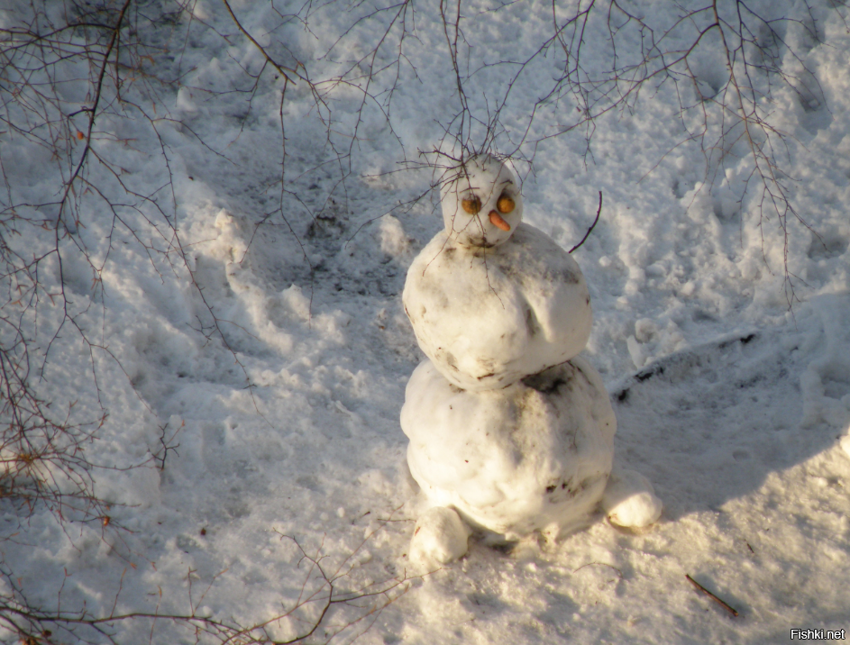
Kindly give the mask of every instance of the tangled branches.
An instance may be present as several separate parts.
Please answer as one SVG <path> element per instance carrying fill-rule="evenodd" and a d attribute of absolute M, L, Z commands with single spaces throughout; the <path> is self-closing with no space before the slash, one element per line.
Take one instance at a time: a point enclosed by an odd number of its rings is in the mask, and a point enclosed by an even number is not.
<path fill-rule="evenodd" d="M 366 585 L 352 590 L 348 580 L 360 547 L 333 566 L 320 547 L 312 555 L 293 537 L 280 534 L 280 539 L 292 542 L 300 555 L 295 567 L 301 572 L 302 584 L 297 599 L 279 613 L 255 624 L 243 625 L 236 620 L 205 615 L 209 609 L 203 606 L 205 598 L 223 571 L 216 575 L 200 595 L 193 598 L 193 582 L 196 572 L 190 569 L 186 577 L 190 610 L 186 613 L 161 613 L 162 590 L 154 612 L 116 612 L 121 590 L 120 583 L 110 614 L 103 616 L 95 616 L 84 606 L 78 610 L 63 610 L 60 603 L 56 610 L 33 607 L 8 570 L 0 570 L 0 577 L 6 588 L 0 595 L 0 626 L 27 644 L 64 642 L 68 639 L 83 643 L 116 643 L 117 630 L 130 624 L 141 633 L 147 633 L 149 642 L 176 642 L 185 637 L 194 638 L 195 642 L 230 644 L 283 645 L 304 642 L 312 638 L 327 644 L 342 634 L 354 640 L 370 628 L 382 611 L 407 591 L 411 579 L 404 576 Z"/>
<path fill-rule="evenodd" d="M 633 113 L 650 108 L 640 98 L 671 86 L 678 104 L 679 140 L 668 152 L 695 143 L 705 158 L 704 187 L 712 191 L 727 168 L 743 162 L 747 169 L 737 198 L 740 206 L 747 195 L 753 195 L 764 250 L 763 222 L 774 221 L 782 235 L 786 296 L 789 306 L 795 301 L 794 280 L 787 265 L 792 220 L 810 229 L 794 205 L 794 179 L 783 169 L 790 163 L 792 136 L 775 125 L 772 116 L 778 96 L 786 90 L 808 111 L 825 109 L 825 96 L 813 70 L 806 64 L 805 54 L 822 39 L 824 26 L 816 20 L 817 9 L 832 12 L 835 19 L 844 20 L 840 5 L 823 8 L 809 0 L 801 4 L 712 0 L 678 3 L 673 12 L 655 12 L 652 5 L 616 0 L 587 0 L 550 6 L 550 32 L 533 50 L 495 62 L 480 61 L 477 69 L 468 69 L 474 46 L 464 37 L 472 28 L 461 3 L 441 2 L 441 16 L 452 62 L 459 110 L 444 123 L 445 141 L 475 154 L 499 147 L 511 157 L 532 160 L 540 146 L 550 139 L 581 132 L 585 140 L 585 163 L 593 157 L 593 139 L 607 114 Z M 505 120 L 532 86 L 530 80 L 538 83 L 523 126 Z M 507 71 L 498 90 L 482 86 L 476 77 L 498 68 Z M 540 87 L 541 70 L 555 60 L 556 70 Z"/>
<path fill-rule="evenodd" d="M 0 484 L 3 498 L 17 505 L 24 519 L 41 503 L 63 520 L 102 521 L 108 517 L 104 502 L 95 495 L 92 465 L 85 451 L 108 416 L 104 409 L 95 419 L 77 419 L 74 400 L 66 402 L 65 410 L 35 383 L 44 378 L 52 347 L 62 344 L 61 333 L 66 326 L 76 330 L 92 355 L 99 347 L 81 326 L 80 318 L 91 302 L 75 303 L 68 293 L 65 259 L 70 252 L 86 260 L 91 271 L 92 293 L 97 291 L 106 257 L 96 258 L 76 233 L 83 224 L 86 195 L 99 190 L 88 183 L 87 163 L 98 155 L 91 144 L 96 135 L 95 119 L 115 97 L 107 98 L 105 87 L 110 62 L 117 60 L 117 50 L 130 2 L 111 12 L 83 13 L 67 24 L 53 25 L 45 7 L 31 16 L 31 23 L 0 31 L 4 46 L 0 54 L 0 108 L 6 146 L 21 153 L 20 143 L 38 149 L 58 167 L 64 182 L 53 188 L 55 201 L 15 200 L 13 189 L 19 168 L 11 168 L 15 154 L 4 154 L 0 160 L 6 195 L 0 211 L 0 387 Z M 81 94 L 87 85 L 86 107 L 69 112 L 69 95 Z M 67 78 L 65 66 L 85 62 L 87 78 Z M 40 244 L 30 247 L 31 231 L 36 231 Z M 98 391 L 96 371 L 92 362 L 92 378 Z"/>

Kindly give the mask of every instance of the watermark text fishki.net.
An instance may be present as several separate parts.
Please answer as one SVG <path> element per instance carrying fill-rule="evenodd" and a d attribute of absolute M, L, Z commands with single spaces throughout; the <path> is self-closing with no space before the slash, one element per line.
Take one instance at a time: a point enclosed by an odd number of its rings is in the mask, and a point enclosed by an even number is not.
<path fill-rule="evenodd" d="M 804 629 L 792 628 L 790 631 L 790 640 L 793 641 L 797 640 L 804 641 L 812 640 L 817 641 L 841 641 L 846 640 L 845 629 L 834 630 L 818 629 Z"/>

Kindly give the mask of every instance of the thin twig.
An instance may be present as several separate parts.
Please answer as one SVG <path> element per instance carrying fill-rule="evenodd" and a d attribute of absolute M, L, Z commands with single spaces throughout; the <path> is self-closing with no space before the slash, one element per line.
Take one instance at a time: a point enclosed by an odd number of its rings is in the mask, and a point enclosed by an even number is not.
<path fill-rule="evenodd" d="M 277 62 L 268 54 L 266 49 L 252 36 L 237 18 L 228 0 L 222 0 L 224 5 L 235 25 L 251 42 L 274 68 L 284 77 L 285 82 L 296 84 L 293 76 L 301 78 L 297 71 L 282 65 Z"/>
<path fill-rule="evenodd" d="M 602 203 L 602 191 L 599 191 L 599 204 L 597 212 L 594 220 L 592 224 L 580 242 L 570 249 L 570 254 L 581 246 L 588 238 L 592 231 L 595 227 L 599 219 L 601 213 Z"/>
<path fill-rule="evenodd" d="M 700 591 L 704 593 L 714 601 L 720 605 L 734 616 L 737 617 L 739 612 L 696 581 L 688 574 L 685 574 L 685 576 L 691 584 L 695 586 Z"/>
<path fill-rule="evenodd" d="M 621 570 L 614 566 L 606 563 L 600 562 L 589 562 L 573 570 L 573 573 L 590 566 L 602 566 L 607 567 L 611 569 L 616 572 L 619 578 L 622 579 L 623 575 Z"/>

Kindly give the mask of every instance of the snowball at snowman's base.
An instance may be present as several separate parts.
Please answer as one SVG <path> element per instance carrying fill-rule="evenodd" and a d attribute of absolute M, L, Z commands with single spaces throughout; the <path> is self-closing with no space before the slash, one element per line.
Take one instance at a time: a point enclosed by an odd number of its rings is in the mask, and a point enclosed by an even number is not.
<path fill-rule="evenodd" d="M 845 435 L 847 436 L 842 437 L 840 441 L 840 445 L 844 451 L 847 456 L 850 457 L 850 435 Z"/>
<path fill-rule="evenodd" d="M 534 227 L 520 223 L 506 242 L 492 248 L 466 248 L 456 243 L 446 231 L 439 232 L 418 256 L 409 269 L 403 295 L 403 302 L 420 347 L 450 382 L 466 390 L 478 391 L 505 387 L 527 376 L 571 359 L 584 349 L 591 330 L 592 314 L 588 289 L 581 271 L 574 259 L 550 238 Z"/>
<path fill-rule="evenodd" d="M 578 357 L 502 389 L 474 392 L 459 389 L 444 378 L 430 360 L 424 360 L 411 375 L 401 413 L 401 427 L 410 440 L 407 456 L 411 473 L 433 505 L 455 509 L 472 528 L 515 541 L 538 530 L 554 537 L 584 526 L 602 498 L 612 466 L 616 420 L 601 378 L 594 368 Z"/>
<path fill-rule="evenodd" d="M 418 518 L 414 530 L 414 534 L 411 541 L 409 557 L 412 564 L 427 570 L 437 568 L 442 565 L 458 559 L 467 553 L 468 547 L 468 539 L 471 533 L 469 528 L 454 510 L 444 507 L 434 507 L 429 509 Z"/>
<path fill-rule="evenodd" d="M 602 506 L 612 524 L 626 528 L 644 528 L 656 522 L 659 518 L 663 509 L 663 503 L 655 494 L 652 486 L 648 479 L 635 471 L 616 467 L 610 475 L 608 485 L 602 500 Z"/>

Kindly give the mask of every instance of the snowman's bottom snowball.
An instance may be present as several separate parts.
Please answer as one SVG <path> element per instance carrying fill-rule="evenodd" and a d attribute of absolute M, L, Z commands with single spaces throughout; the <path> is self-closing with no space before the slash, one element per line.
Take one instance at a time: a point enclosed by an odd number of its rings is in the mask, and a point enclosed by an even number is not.
<path fill-rule="evenodd" d="M 465 555 L 468 549 L 468 538 L 471 531 L 454 510 L 443 507 L 432 507 L 420 516 L 416 523 L 410 547 L 410 562 L 425 569 L 434 569 L 443 564 L 456 560 Z"/>
<path fill-rule="evenodd" d="M 654 490 L 650 482 L 642 475 L 632 470 L 618 468 L 611 473 L 605 493 L 602 500 L 602 505 L 612 523 L 618 526 L 629 528 L 643 528 L 652 524 L 658 520 L 663 509 L 663 505 L 660 499 L 654 494 Z"/>
<path fill-rule="evenodd" d="M 414 372 L 407 386 L 405 403 L 401 413 L 401 427 L 409 438 L 408 463 L 412 474 L 433 506 L 454 508 L 472 528 L 492 532 L 512 542 L 539 530 L 555 536 L 584 526 L 602 497 L 612 465 L 616 420 L 603 383 L 595 369 L 578 357 L 501 390 L 470 392 L 451 385 L 427 358 Z"/>

